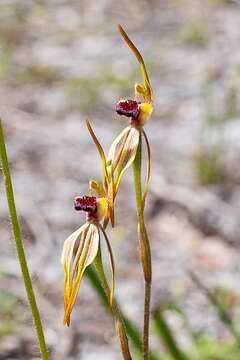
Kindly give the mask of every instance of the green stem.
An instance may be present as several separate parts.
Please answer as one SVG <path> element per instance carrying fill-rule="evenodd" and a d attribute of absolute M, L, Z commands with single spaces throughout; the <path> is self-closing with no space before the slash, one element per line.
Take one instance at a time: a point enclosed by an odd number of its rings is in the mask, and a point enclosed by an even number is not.
<path fill-rule="evenodd" d="M 115 323 L 117 335 L 118 336 L 122 352 L 123 358 L 125 360 L 132 360 L 132 358 L 130 352 L 128 343 L 128 339 L 126 333 L 125 325 L 116 301 L 114 299 L 112 305 L 111 310 L 115 318 Z M 94 265 L 101 282 L 104 290 L 108 299 L 110 295 L 110 291 L 108 283 L 105 274 L 102 263 L 101 249 L 100 247 L 97 255 L 94 261 Z"/>
<path fill-rule="evenodd" d="M 134 180 L 135 188 L 136 201 L 138 221 L 138 236 L 139 240 L 140 254 L 144 277 L 145 283 L 144 306 L 144 315 L 143 338 L 143 360 L 149 360 L 149 331 L 150 313 L 151 291 L 152 272 L 151 257 L 151 252 L 150 245 L 146 228 L 144 219 L 144 215 L 142 203 L 142 191 L 141 176 L 142 154 L 142 136 L 140 131 L 139 137 L 139 143 L 135 159 L 133 163 Z"/>
<path fill-rule="evenodd" d="M 20 228 L 18 220 L 14 197 L 12 184 L 10 172 L 7 155 L 1 118 L 0 121 L 0 157 L 2 165 L 3 174 L 5 179 L 5 185 L 8 204 L 10 219 L 12 227 L 13 235 L 14 235 L 17 252 L 18 257 L 27 294 L 28 299 L 32 314 L 35 326 L 40 349 L 42 356 L 42 360 L 48 360 L 49 358 L 44 336 L 40 315 L 37 305 L 34 293 L 30 276 L 27 264 L 23 245 L 22 241 Z"/>

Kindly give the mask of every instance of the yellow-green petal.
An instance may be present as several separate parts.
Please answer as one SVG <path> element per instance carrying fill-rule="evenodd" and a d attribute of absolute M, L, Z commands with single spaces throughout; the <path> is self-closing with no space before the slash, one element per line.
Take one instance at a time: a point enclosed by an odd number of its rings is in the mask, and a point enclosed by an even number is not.
<path fill-rule="evenodd" d="M 82 277 L 87 266 L 89 266 L 94 260 L 97 254 L 99 246 L 99 233 L 97 225 L 90 223 L 86 223 L 79 229 L 71 235 L 65 242 L 62 257 L 62 263 L 64 267 L 65 275 L 66 278 L 64 282 L 65 289 L 64 290 L 64 301 L 65 307 L 64 320 L 64 324 L 70 325 L 70 318 L 73 307 L 76 301 L 77 295 L 79 290 Z"/>

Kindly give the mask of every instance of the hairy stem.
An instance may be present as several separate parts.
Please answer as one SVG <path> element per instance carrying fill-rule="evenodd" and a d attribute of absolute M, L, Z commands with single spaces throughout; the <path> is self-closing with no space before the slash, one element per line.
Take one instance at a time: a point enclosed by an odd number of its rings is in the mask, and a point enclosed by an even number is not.
<path fill-rule="evenodd" d="M 41 320 L 40 314 L 37 305 L 34 293 L 26 259 L 21 234 L 20 228 L 18 220 L 14 197 L 12 184 L 11 177 L 7 155 L 1 118 L 0 121 L 0 156 L 5 183 L 6 192 L 10 219 L 16 247 L 18 257 L 22 273 L 22 275 L 27 294 L 29 304 L 31 309 L 32 315 L 34 322 L 40 350 L 42 355 L 42 360 L 48 360 L 49 358 L 44 336 Z"/>
<path fill-rule="evenodd" d="M 136 201 L 138 221 L 138 234 L 140 251 L 140 255 L 143 271 L 145 283 L 144 306 L 144 315 L 143 338 L 143 360 L 149 360 L 149 333 L 150 311 L 151 289 L 152 273 L 151 256 L 151 252 L 150 245 L 146 228 L 144 218 L 142 195 L 141 171 L 142 159 L 142 136 L 140 132 L 140 138 L 138 147 L 135 159 L 133 163 L 134 180 L 135 188 Z"/>
<path fill-rule="evenodd" d="M 129 349 L 128 340 L 126 333 L 125 325 L 116 301 L 113 298 L 113 301 L 111 309 L 113 315 L 115 319 L 115 323 L 117 335 L 119 339 L 120 344 L 123 357 L 124 360 L 132 360 L 131 354 Z M 97 255 L 94 261 L 94 265 L 101 282 L 104 290 L 108 299 L 110 298 L 110 291 L 108 283 L 105 274 L 102 263 L 101 249 L 100 247 Z"/>

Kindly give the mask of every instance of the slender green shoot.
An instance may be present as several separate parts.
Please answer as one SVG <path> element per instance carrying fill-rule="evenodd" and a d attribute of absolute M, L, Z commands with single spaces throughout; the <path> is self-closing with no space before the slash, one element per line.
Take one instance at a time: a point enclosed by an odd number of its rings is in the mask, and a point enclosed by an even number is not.
<path fill-rule="evenodd" d="M 46 344 L 40 315 L 36 301 L 32 284 L 31 278 L 29 272 L 22 240 L 19 222 L 18 220 L 14 197 L 10 171 L 7 154 L 2 124 L 2 120 L 0 118 L 0 156 L 2 168 L 3 173 L 5 181 L 5 186 L 10 218 L 13 233 L 18 257 L 22 273 L 22 275 L 27 294 L 28 301 L 30 306 L 36 330 L 36 332 L 42 357 L 43 360 L 48 360 L 49 358 L 48 352 Z"/>

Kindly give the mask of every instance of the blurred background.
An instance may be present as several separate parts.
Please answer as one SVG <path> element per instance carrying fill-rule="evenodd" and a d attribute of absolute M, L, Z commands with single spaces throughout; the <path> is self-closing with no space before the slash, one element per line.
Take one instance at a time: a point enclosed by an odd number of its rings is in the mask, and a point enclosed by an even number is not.
<path fill-rule="evenodd" d="M 169 327 L 178 347 L 192 360 L 238 360 L 240 356 L 239 344 L 240 322 L 240 267 L 239 258 L 240 236 L 240 106 L 239 98 L 240 74 L 240 2 L 227 0 L 135 0 L 129 1 L 95 0 L 0 0 L 0 111 L 3 119 L 17 205 L 27 254 L 52 359 L 121 360 L 112 320 L 85 276 L 69 328 L 63 328 L 63 277 L 60 258 L 63 243 L 66 237 L 83 223 L 85 216 L 73 210 L 73 197 L 87 192 L 89 178 L 101 178 L 101 164 L 96 150 L 85 128 L 84 120 L 88 117 L 106 150 L 127 122 L 115 114 L 115 103 L 122 97 L 132 98 L 134 82 L 141 80 L 137 62 L 116 31 L 116 23 L 121 23 L 142 53 L 149 70 L 155 95 L 155 110 L 152 120 L 146 127 L 153 153 L 153 173 L 150 193 L 147 204 L 147 222 L 153 251 L 153 318 L 151 328 L 151 346 L 158 359 L 181 359 L 164 340 L 164 324 Z M 39 359 L 31 317 L 29 312 L 9 224 L 5 197 L 1 178 L 0 295 L 0 359 Z M 143 283 L 138 257 L 135 208 L 131 169 L 126 173 L 117 202 L 117 227 L 109 231 L 117 266 L 117 296 L 125 313 L 137 326 L 141 326 Z"/>

